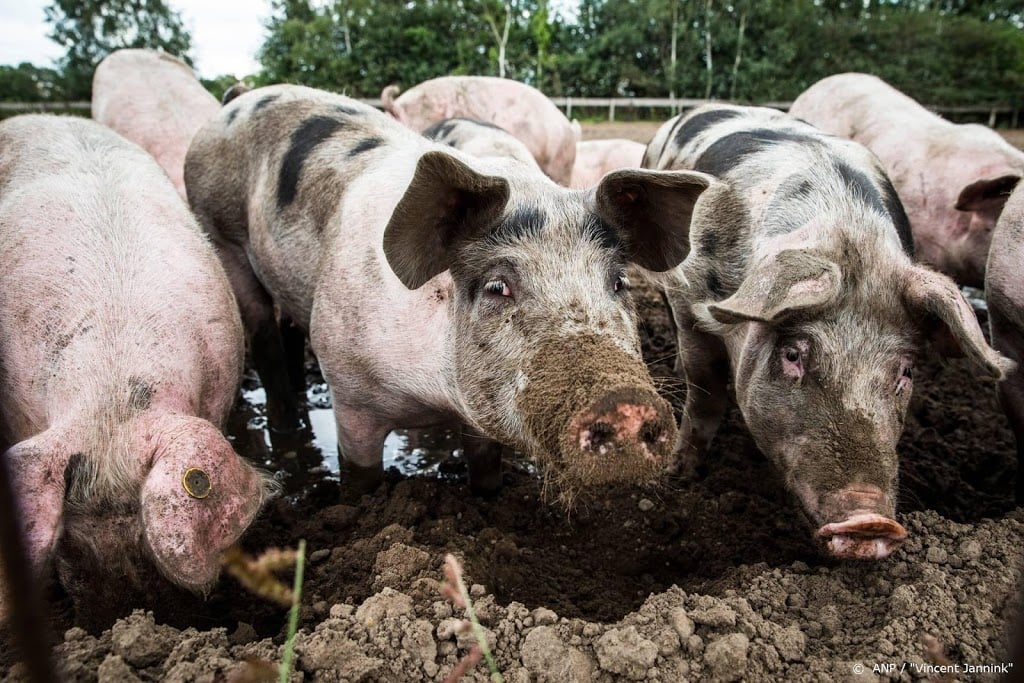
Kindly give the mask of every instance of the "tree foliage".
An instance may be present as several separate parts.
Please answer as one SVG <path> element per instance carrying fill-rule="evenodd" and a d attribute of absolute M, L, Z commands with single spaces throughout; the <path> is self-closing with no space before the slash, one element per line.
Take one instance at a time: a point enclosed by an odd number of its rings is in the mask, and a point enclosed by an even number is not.
<path fill-rule="evenodd" d="M 532 85 L 551 95 L 590 96 L 707 97 L 745 102 L 789 101 L 815 81 L 839 71 L 873 72 L 924 103 L 945 105 L 1016 104 L 1024 82 L 1024 0 L 582 0 L 554 2 L 547 0 L 274 0 L 259 58 L 262 69 L 250 79 L 257 85 L 288 81 L 373 98 L 392 82 L 404 88 L 437 76 L 455 74 L 503 75 Z M 189 59 L 190 38 L 167 0 L 55 0 L 47 10 L 53 38 L 68 50 L 55 71 L 24 65 L 0 69 L 0 86 L 8 99 L 86 98 L 93 68 L 104 55 L 119 47 L 160 47 Z M 219 98 L 225 82 L 223 78 L 205 83 Z"/>
<path fill-rule="evenodd" d="M 64 82 L 64 94 L 67 99 L 90 99 L 92 74 L 99 62 L 112 51 L 123 48 L 160 48 L 183 59 L 191 64 L 191 36 L 184 27 L 179 13 L 171 9 L 165 0 L 53 0 L 52 4 L 45 8 L 46 21 L 53 26 L 49 37 L 67 50 L 58 63 Z"/>

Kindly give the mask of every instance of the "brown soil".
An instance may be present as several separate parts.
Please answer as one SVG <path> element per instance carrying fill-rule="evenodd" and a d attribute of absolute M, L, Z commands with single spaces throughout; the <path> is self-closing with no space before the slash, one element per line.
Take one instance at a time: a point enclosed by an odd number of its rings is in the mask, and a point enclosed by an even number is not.
<path fill-rule="evenodd" d="M 521 461 L 506 462 L 503 490 L 491 499 L 470 494 L 462 461 L 454 457 L 408 477 L 393 470 L 375 494 L 342 502 L 337 480 L 316 472 L 318 452 L 280 446 L 268 452 L 260 431 L 245 430 L 253 408 L 240 402 L 234 430 L 238 449 L 277 462 L 289 493 L 271 502 L 243 540 L 250 552 L 307 540 L 310 557 L 304 588 L 295 681 L 442 681 L 473 641 L 458 628 L 462 614 L 439 594 L 444 553 L 462 557 L 480 616 L 506 681 L 856 680 L 922 680 L 925 664 L 958 665 L 961 680 L 995 680 L 994 672 L 968 672 L 967 667 L 1009 665 L 1007 621 L 1020 609 L 1014 595 L 1024 562 L 1024 510 L 1013 507 L 1014 447 L 991 382 L 978 379 L 964 362 L 926 360 L 915 374 L 916 388 L 902 442 L 900 515 L 910 538 L 890 559 L 875 563 L 837 563 L 815 553 L 809 527 L 776 473 L 755 447 L 735 410 L 731 410 L 697 482 L 672 481 L 659 488 L 629 491 L 581 503 L 571 516 L 544 499 L 540 479 Z M 242 681 L 247 659 L 281 660 L 286 611 L 247 593 L 230 578 L 223 578 L 206 600 L 171 591 L 86 610 L 88 597 L 51 589 L 59 664 L 67 681 Z M 651 289 L 636 287 L 645 355 L 677 411 L 685 393 L 670 371 L 675 347 L 660 299 Z M 655 124 L 603 124 L 584 127 L 586 137 L 627 137 L 646 143 Z M 0 633 L 0 679 L 28 680 L 6 636 Z M 468 678 L 486 681 L 482 665 Z"/>

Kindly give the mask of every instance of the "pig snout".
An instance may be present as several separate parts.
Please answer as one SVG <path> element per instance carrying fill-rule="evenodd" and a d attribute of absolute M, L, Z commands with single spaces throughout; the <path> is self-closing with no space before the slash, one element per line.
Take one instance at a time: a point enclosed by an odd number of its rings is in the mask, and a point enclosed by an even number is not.
<path fill-rule="evenodd" d="M 642 360 L 621 349 L 612 341 L 593 335 L 572 335 L 542 343 L 526 368 L 528 381 L 518 399 L 527 430 L 536 442 L 536 457 L 565 492 L 577 492 L 591 487 L 619 484 L 642 484 L 654 479 L 668 468 L 677 432 L 671 405 L 658 395 Z"/>
<path fill-rule="evenodd" d="M 850 487 L 830 496 L 825 505 L 825 519 L 836 520 L 825 524 L 818 529 L 817 536 L 831 556 L 841 559 L 862 559 L 866 560 L 883 559 L 894 551 L 906 537 L 906 530 L 897 522 L 892 519 L 893 507 L 890 497 L 879 489 L 872 487 Z"/>
<path fill-rule="evenodd" d="M 576 416 L 572 422 L 571 434 L 578 435 L 577 441 L 583 456 L 602 457 L 627 450 L 636 450 L 639 457 L 654 462 L 666 458 L 671 441 L 673 422 L 670 414 L 666 415 L 657 396 L 651 396 L 635 389 L 627 389 L 610 393 Z"/>

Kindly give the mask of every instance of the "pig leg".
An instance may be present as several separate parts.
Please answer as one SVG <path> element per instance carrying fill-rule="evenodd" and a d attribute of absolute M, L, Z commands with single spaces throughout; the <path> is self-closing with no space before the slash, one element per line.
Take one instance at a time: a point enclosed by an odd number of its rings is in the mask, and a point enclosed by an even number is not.
<path fill-rule="evenodd" d="M 494 495 L 500 490 L 502 483 L 501 463 L 503 446 L 467 426 L 462 428 L 462 448 L 468 467 L 469 486 L 472 492 L 478 495 Z"/>
<path fill-rule="evenodd" d="M 300 328 L 288 317 L 282 317 L 279 325 L 285 356 L 287 373 L 292 387 L 300 390 L 305 387 L 305 348 L 306 336 L 304 331 Z"/>
<path fill-rule="evenodd" d="M 680 368 L 687 384 L 687 395 L 676 450 L 682 472 L 686 474 L 693 474 L 707 451 L 728 407 L 727 386 L 729 375 L 729 362 L 725 347 L 716 337 L 695 329 L 692 319 L 675 310 L 676 320 L 680 321 L 677 331 L 677 373 Z"/>
<path fill-rule="evenodd" d="M 6 463 L 19 510 L 25 548 L 29 561 L 36 570 L 40 569 L 48 559 L 59 535 L 62 520 L 66 481 L 82 460 L 82 456 L 71 457 L 62 449 L 55 446 L 54 440 L 45 432 L 30 439 L 16 444 L 0 456 Z"/>
<path fill-rule="evenodd" d="M 272 430 L 281 431 L 301 430 L 304 425 L 301 419 L 293 385 L 289 378 L 284 343 L 275 317 L 273 301 L 254 273 L 243 248 L 214 239 L 216 246 L 238 303 L 243 321 L 250 340 L 252 360 L 266 391 L 268 420 Z"/>
<path fill-rule="evenodd" d="M 383 449 L 385 440 L 392 427 L 391 423 L 380 420 L 376 415 L 364 410 L 338 403 L 332 390 L 332 398 L 337 429 L 339 454 L 343 487 L 357 495 L 373 492 L 383 480 Z"/>

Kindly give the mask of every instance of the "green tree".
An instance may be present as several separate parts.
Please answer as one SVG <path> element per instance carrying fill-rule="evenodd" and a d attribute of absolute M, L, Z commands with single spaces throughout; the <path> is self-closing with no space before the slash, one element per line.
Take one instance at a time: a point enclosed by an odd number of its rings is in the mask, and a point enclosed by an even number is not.
<path fill-rule="evenodd" d="M 39 102 L 63 99 L 60 75 L 53 69 L 38 66 L 24 62 L 16 66 L 0 65 L 0 100 L 14 102 Z"/>
<path fill-rule="evenodd" d="M 57 62 L 65 83 L 65 96 L 72 99 L 89 99 L 91 95 L 91 82 L 94 69 L 103 58 L 115 50 L 123 48 L 160 48 L 183 59 L 191 64 L 191 36 L 184 27 L 179 13 L 170 9 L 165 0 L 56 0 L 45 8 L 46 21 L 53 26 L 49 37 L 67 50 L 66 54 Z"/>

